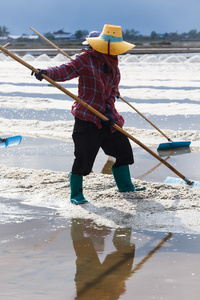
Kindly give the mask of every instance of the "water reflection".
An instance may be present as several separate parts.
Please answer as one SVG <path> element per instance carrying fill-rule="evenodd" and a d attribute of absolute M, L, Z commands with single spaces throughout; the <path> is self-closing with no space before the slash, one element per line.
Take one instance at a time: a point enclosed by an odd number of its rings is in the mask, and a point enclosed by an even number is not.
<path fill-rule="evenodd" d="M 119 228 L 115 230 L 112 243 L 115 247 L 115 251 L 107 255 L 102 264 L 97 253 L 98 246 L 104 245 L 104 237 L 109 234 L 110 230 L 106 227 L 101 228 L 101 230 L 90 227 L 89 232 L 88 231 L 88 225 L 86 220 L 76 219 L 72 219 L 71 235 L 75 252 L 77 257 L 76 264 L 76 273 L 75 278 L 77 295 L 75 299 L 118 299 L 125 291 L 125 281 L 130 276 L 135 253 L 135 245 L 131 243 L 131 228 Z M 98 237 L 97 248 L 96 250 L 93 241 L 98 232 Z M 84 236 L 87 232 L 89 236 Z"/>
<path fill-rule="evenodd" d="M 170 157 L 176 155 L 180 155 L 188 153 L 191 153 L 191 151 L 190 147 L 179 147 L 181 148 L 177 148 L 165 149 L 157 150 L 158 153 L 161 157 L 166 156 Z"/>
<path fill-rule="evenodd" d="M 157 150 L 157 151 L 160 157 L 166 157 L 162 160 L 166 161 L 170 160 L 172 157 L 177 156 L 181 156 L 185 154 L 191 153 L 191 151 L 190 147 L 181 147 L 172 149 Z M 153 177 L 154 175 L 156 170 L 165 165 L 161 162 L 158 162 L 156 165 L 147 170 L 145 168 L 145 172 L 141 172 L 143 173 L 139 175 L 136 175 L 137 170 L 134 165 L 130 166 L 131 175 L 136 178 L 141 180 L 144 179 L 150 175 L 153 174 Z M 108 156 L 106 161 L 101 171 L 102 174 L 112 174 L 112 170 L 111 168 L 113 165 L 115 161 L 115 158 L 110 156 Z M 132 168 L 133 170 L 133 175 L 132 172 Z M 177 163 L 178 163 L 177 159 L 176 162 Z M 140 164 L 142 163 L 140 162 L 139 162 Z M 168 168 L 165 169 L 168 170 Z M 137 158 L 138 160 L 138 155 Z"/>
<path fill-rule="evenodd" d="M 143 180 L 142 179 L 144 178 L 153 172 L 164 163 L 161 162 L 159 163 L 155 166 L 147 171 L 141 175 L 136 178 Z M 169 156 L 164 159 L 166 161 L 171 157 Z"/>
<path fill-rule="evenodd" d="M 108 156 L 107 159 L 106 163 L 105 163 L 101 172 L 103 174 L 112 174 L 112 170 L 111 168 L 115 162 L 116 159 L 114 157 Z"/>
<path fill-rule="evenodd" d="M 75 276 L 76 290 L 76 295 L 75 299 L 88 299 L 86 300 L 95 299 L 119 299 L 126 291 L 126 281 L 137 271 L 141 268 L 144 264 L 157 250 L 161 248 L 166 241 L 173 235 L 170 233 L 162 240 L 133 268 L 133 264 L 135 255 L 135 244 L 131 242 L 131 235 L 132 231 L 131 228 L 117 228 L 114 232 L 112 242 L 115 250 L 108 254 L 106 256 L 102 263 L 98 255 L 104 251 L 105 239 L 111 232 L 110 228 L 103 226 L 99 227 L 90 220 L 76 219 L 72 219 L 71 228 L 71 237 L 73 242 L 73 246 L 76 254 L 76 272 Z"/>

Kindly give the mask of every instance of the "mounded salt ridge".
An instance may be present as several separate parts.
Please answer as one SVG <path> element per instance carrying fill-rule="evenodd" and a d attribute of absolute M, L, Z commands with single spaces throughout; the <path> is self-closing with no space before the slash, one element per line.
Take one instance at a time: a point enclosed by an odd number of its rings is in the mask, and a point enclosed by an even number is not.
<path fill-rule="evenodd" d="M 166 54 L 163 54 L 159 56 L 158 59 L 159 61 L 163 61 L 170 56 Z"/>
<path fill-rule="evenodd" d="M 6 59 L 6 56 L 2 53 L 0 53 L 0 61 L 2 61 Z"/>
<path fill-rule="evenodd" d="M 60 53 L 58 54 L 54 57 L 53 58 L 52 60 L 54 60 L 62 62 L 68 62 L 70 59 L 64 55 Z"/>
<path fill-rule="evenodd" d="M 153 55 L 149 55 L 143 59 L 144 62 L 151 63 L 155 63 L 159 62 L 158 57 Z"/>
<path fill-rule="evenodd" d="M 8 61 L 14 61 L 14 59 L 12 57 L 8 56 L 7 55 L 5 60 Z M 20 58 L 20 56 L 15 53 L 14 53 L 16 56 Z"/>
<path fill-rule="evenodd" d="M 187 61 L 187 57 L 182 55 L 178 56 L 178 57 L 181 62 L 183 62 Z"/>
<path fill-rule="evenodd" d="M 175 63 L 179 63 L 181 61 L 178 56 L 173 55 L 168 57 L 163 61 L 166 62 Z"/>
<path fill-rule="evenodd" d="M 126 56 L 122 61 L 123 62 L 140 62 L 140 60 L 137 56 L 133 55 L 128 55 L 130 56 Z"/>
<path fill-rule="evenodd" d="M 50 57 L 46 54 L 43 54 L 39 56 L 34 60 L 39 61 L 50 61 Z"/>
<path fill-rule="evenodd" d="M 132 55 L 129 53 L 126 54 L 117 56 L 119 57 L 119 60 L 120 62 L 125 61 L 123 60 L 130 56 Z"/>
<path fill-rule="evenodd" d="M 147 57 L 149 57 L 148 53 L 147 55 L 146 53 L 144 56 L 143 54 L 140 58 L 140 61 L 145 61 Z"/>
<path fill-rule="evenodd" d="M 22 58 L 26 61 L 34 61 L 35 59 L 35 57 L 34 56 L 30 54 L 27 54 Z"/>
<path fill-rule="evenodd" d="M 200 63 L 200 55 L 196 55 L 188 59 L 188 63 Z"/>

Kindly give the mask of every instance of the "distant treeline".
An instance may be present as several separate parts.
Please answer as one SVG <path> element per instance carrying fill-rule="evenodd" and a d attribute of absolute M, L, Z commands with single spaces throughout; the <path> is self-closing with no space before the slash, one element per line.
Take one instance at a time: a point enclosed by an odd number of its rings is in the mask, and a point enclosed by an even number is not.
<path fill-rule="evenodd" d="M 193 29 L 188 32 L 186 32 L 179 34 L 177 32 L 163 33 L 157 33 L 156 31 L 152 31 L 150 35 L 146 35 L 140 34 L 140 32 L 136 30 L 132 29 L 125 29 L 123 32 L 123 36 L 124 40 L 131 41 L 136 41 L 140 42 L 145 41 L 158 41 L 158 40 L 171 42 L 172 41 L 199 41 L 200 39 L 200 32 L 199 32 L 195 29 Z M 54 39 L 56 38 L 56 34 L 58 33 L 63 36 L 67 34 L 71 37 L 78 40 L 83 39 L 89 34 L 88 30 L 78 30 L 73 34 L 64 32 L 64 30 L 62 29 L 52 33 L 48 32 L 43 35 L 47 37 L 47 38 Z M 5 26 L 0 26 L 0 37 L 4 37 L 9 36 L 10 33 L 8 28 Z M 24 34 L 21 36 L 25 36 Z"/>
<path fill-rule="evenodd" d="M 196 41 L 200 40 L 200 32 L 199 32 L 195 29 L 191 30 L 188 32 L 186 32 L 179 34 L 176 32 L 165 33 L 163 34 L 157 33 L 154 31 L 153 30 L 149 36 L 140 34 L 139 31 L 135 31 L 134 29 L 128 30 L 128 29 L 124 31 L 123 34 L 124 39 L 125 39 L 129 41 L 142 41 L 149 40 L 153 41 L 158 40 L 179 41 Z"/>
<path fill-rule="evenodd" d="M 7 27 L 5 26 L 0 26 L 0 35 L 1 37 L 8 36 L 10 32 L 9 32 Z"/>
<path fill-rule="evenodd" d="M 176 32 L 167 33 L 161 34 L 154 31 L 152 31 L 150 35 L 144 35 L 140 34 L 140 32 L 133 29 L 129 30 L 130 29 L 127 29 L 123 31 L 123 36 L 124 40 L 131 41 L 136 41 L 140 42 L 145 41 L 150 41 L 167 40 L 171 42 L 172 41 L 195 41 L 200 40 L 200 32 L 199 32 L 195 29 L 179 34 Z M 87 30 L 78 30 L 72 35 L 77 39 L 81 39 L 86 37 L 89 33 Z M 44 35 L 48 38 L 54 39 L 55 37 L 54 33 L 49 32 Z M 61 31 L 62 30 L 58 31 L 61 32 Z"/>

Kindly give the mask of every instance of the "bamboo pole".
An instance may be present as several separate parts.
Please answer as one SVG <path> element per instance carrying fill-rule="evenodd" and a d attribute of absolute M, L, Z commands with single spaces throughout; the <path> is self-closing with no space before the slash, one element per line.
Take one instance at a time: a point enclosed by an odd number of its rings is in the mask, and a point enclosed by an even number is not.
<path fill-rule="evenodd" d="M 185 181 L 188 185 L 192 185 L 194 183 L 188 179 L 166 161 L 159 156 L 149 148 L 130 134 L 124 130 L 119 126 L 115 124 L 111 126 L 120 132 L 125 135 L 145 150 L 165 165 L 173 172 Z M 43 74 L 42 73 L 43 78 L 50 83 L 56 87 L 64 93 L 82 105 L 103 120 L 107 121 L 109 119 L 106 117 L 91 106 L 60 85 L 56 82 L 47 76 Z M 40 72 L 35 68 L 26 62 L 22 60 L 22 59 L 6 49 L 2 46 L 0 46 L 0 50 L 29 69 L 36 74 Z"/>
<path fill-rule="evenodd" d="M 11 43 L 7 43 L 3 46 L 5 48 Z"/>
<path fill-rule="evenodd" d="M 41 34 L 31 27 L 29 28 L 41 37 L 55 48 L 65 56 L 68 57 L 71 61 L 71 57 L 68 55 L 53 43 L 50 41 L 45 37 Z"/>
<path fill-rule="evenodd" d="M 127 104 L 133 109 L 142 117 L 157 130 L 170 142 L 172 142 L 172 140 L 164 133 L 154 124 L 141 113 L 133 106 L 127 101 L 119 95 L 116 97 L 120 99 L 123 101 Z"/>

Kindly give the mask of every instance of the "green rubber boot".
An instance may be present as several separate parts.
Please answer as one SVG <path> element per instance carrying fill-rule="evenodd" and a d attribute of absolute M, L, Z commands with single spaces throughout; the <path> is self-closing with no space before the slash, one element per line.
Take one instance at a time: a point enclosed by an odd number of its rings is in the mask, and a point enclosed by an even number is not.
<path fill-rule="evenodd" d="M 70 179 L 71 195 L 70 199 L 71 203 L 72 203 L 76 205 L 81 204 L 88 202 L 84 197 L 83 195 L 82 188 L 82 177 L 81 175 L 73 174 L 70 171 L 69 177 L 70 175 Z"/>
<path fill-rule="evenodd" d="M 136 191 L 145 190 L 146 188 L 144 187 L 136 189 L 131 180 L 130 174 L 129 167 L 128 165 L 124 165 L 119 167 L 113 168 L 113 167 L 111 168 L 112 170 L 113 175 L 118 188 L 119 192 L 125 192 Z"/>

